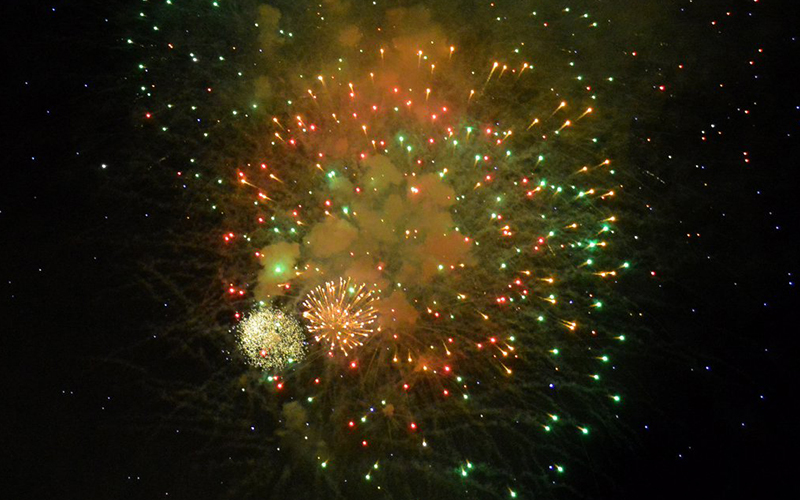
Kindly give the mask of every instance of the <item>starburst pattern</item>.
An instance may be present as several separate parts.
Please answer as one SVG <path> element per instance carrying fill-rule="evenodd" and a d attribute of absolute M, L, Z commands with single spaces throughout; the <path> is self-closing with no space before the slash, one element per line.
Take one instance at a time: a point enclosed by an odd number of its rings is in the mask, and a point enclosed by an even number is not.
<path fill-rule="evenodd" d="M 348 279 L 340 278 L 339 282 L 327 282 L 311 291 L 303 303 L 304 310 L 303 315 L 308 325 L 308 330 L 318 342 L 329 346 L 329 352 L 340 351 L 346 355 L 352 349 L 362 345 L 374 331 L 377 317 L 376 299 L 364 284 L 356 285 Z"/>

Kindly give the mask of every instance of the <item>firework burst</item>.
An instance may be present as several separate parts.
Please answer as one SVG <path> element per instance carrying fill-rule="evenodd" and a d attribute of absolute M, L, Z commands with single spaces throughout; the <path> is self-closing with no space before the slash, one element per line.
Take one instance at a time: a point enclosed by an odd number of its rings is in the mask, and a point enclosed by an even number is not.
<path fill-rule="evenodd" d="M 242 309 L 259 300 L 298 310 L 317 345 L 278 382 L 268 377 L 252 396 L 264 415 L 275 416 L 276 435 L 301 466 L 285 470 L 304 471 L 311 462 L 324 481 L 356 488 L 354 478 L 406 492 L 408 497 L 432 496 L 429 490 L 402 479 L 418 467 L 427 475 L 441 474 L 446 492 L 461 491 L 460 482 L 480 469 L 495 493 L 535 468 L 545 486 L 558 478 L 568 448 L 587 438 L 621 399 L 607 380 L 614 348 L 625 338 L 609 318 L 630 315 L 610 288 L 630 267 L 618 238 L 619 213 L 614 202 L 623 185 L 624 170 L 607 157 L 613 149 L 602 93 L 601 77 L 565 74 L 562 64 L 533 64 L 531 55 L 490 46 L 458 50 L 425 15 L 402 9 L 388 13 L 389 25 L 407 27 L 388 44 L 377 35 L 347 49 L 326 68 L 284 59 L 286 74 L 242 77 L 262 64 L 265 53 L 278 60 L 284 40 L 264 30 L 256 37 L 243 27 L 231 57 L 236 69 L 212 87 L 205 82 L 217 75 L 213 67 L 196 78 L 207 106 L 181 105 L 181 87 L 152 83 L 164 94 L 158 119 L 180 145 L 189 135 L 199 147 L 187 153 L 180 180 L 201 192 L 198 204 L 219 214 L 227 259 L 220 263 L 234 308 Z M 278 368 L 299 357 L 285 353 L 273 363 L 264 344 L 284 341 L 262 323 L 246 350 L 253 365 Z M 275 27 L 279 16 L 258 8 L 258 26 Z M 294 322 L 289 346 L 301 346 Z M 203 62 L 198 50 L 185 54 Z"/>
<path fill-rule="evenodd" d="M 301 326 L 296 319 L 283 312 L 268 307 L 264 307 L 249 314 L 235 329 L 239 346 L 248 363 L 258 368 L 266 370 L 280 370 L 291 363 L 302 360 L 305 355 L 304 334 Z"/>
<path fill-rule="evenodd" d="M 349 279 L 340 278 L 338 282 L 327 282 L 311 291 L 303 303 L 304 311 L 303 316 L 307 323 L 309 331 L 319 343 L 329 345 L 329 352 L 340 351 L 346 356 L 353 349 L 362 345 L 375 330 L 375 324 L 377 319 L 376 298 L 364 284 L 356 285 Z"/>

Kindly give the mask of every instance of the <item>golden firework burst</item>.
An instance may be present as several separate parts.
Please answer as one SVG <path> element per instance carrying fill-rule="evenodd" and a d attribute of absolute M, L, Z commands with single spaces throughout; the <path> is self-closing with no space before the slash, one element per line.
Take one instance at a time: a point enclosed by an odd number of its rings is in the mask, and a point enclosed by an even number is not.
<path fill-rule="evenodd" d="M 374 331 L 374 326 L 377 320 L 376 297 L 364 284 L 355 284 L 349 279 L 340 278 L 338 282 L 334 281 L 327 282 L 311 291 L 303 302 L 304 310 L 303 315 L 309 331 L 319 343 L 328 344 L 330 353 L 340 349 L 346 356 L 354 348 L 363 344 Z"/>

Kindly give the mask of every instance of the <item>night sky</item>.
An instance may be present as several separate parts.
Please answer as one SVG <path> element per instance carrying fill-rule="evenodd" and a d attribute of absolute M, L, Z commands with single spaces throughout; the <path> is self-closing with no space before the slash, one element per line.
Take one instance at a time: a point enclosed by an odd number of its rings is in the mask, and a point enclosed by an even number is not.
<path fill-rule="evenodd" d="M 7 396 L 5 489 L 14 498 L 639 498 L 796 498 L 798 427 L 795 421 L 797 322 L 800 103 L 797 4 L 789 0 L 270 1 L 242 0 L 10 0 L 3 3 L 4 174 L 0 186 L 0 275 Z M 346 343 L 328 326 L 341 316 L 308 299 L 327 285 L 360 310 L 340 329 L 356 331 Z M 260 314 L 281 325 L 267 335 L 246 323 Z"/>

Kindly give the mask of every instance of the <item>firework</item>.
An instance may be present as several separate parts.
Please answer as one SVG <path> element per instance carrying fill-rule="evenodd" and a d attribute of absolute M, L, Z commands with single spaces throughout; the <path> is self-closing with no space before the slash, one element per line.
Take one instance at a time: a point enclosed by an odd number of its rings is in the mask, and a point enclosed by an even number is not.
<path fill-rule="evenodd" d="M 356 285 L 349 279 L 340 278 L 338 282 L 327 282 L 311 291 L 307 296 L 303 304 L 305 309 L 303 316 L 308 326 L 309 331 L 317 341 L 328 346 L 329 352 L 340 351 L 346 355 L 354 348 L 362 345 L 375 330 L 375 324 L 377 319 L 376 298 L 364 284 Z"/>
<path fill-rule="evenodd" d="M 463 49 L 441 42 L 440 30 L 417 12 L 390 13 L 387 25 L 415 26 L 388 46 L 380 39 L 368 39 L 332 66 L 310 68 L 286 58 L 287 74 L 267 75 L 281 64 L 261 65 L 264 50 L 276 61 L 283 54 L 271 31 L 255 42 L 246 31 L 236 45 L 237 68 L 211 88 L 205 82 L 219 74 L 208 68 L 197 80 L 207 105 L 172 105 L 173 96 L 159 94 L 162 128 L 181 144 L 185 134 L 202 146 L 188 152 L 179 176 L 189 191 L 198 190 L 198 206 L 220 213 L 226 259 L 219 263 L 235 308 L 254 299 L 276 301 L 298 309 L 315 344 L 309 346 L 309 355 L 271 386 L 247 394 L 264 415 L 281 415 L 274 424 L 281 442 L 303 466 L 274 469 L 303 472 L 310 461 L 330 483 L 356 485 L 355 478 L 406 492 L 416 482 L 403 480 L 418 464 L 425 472 L 460 481 L 474 473 L 476 459 L 492 487 L 506 495 L 503 483 L 532 473 L 492 464 L 536 464 L 547 485 L 563 471 L 561 451 L 585 439 L 619 401 L 611 374 L 613 350 L 625 337 L 612 318 L 630 314 L 616 302 L 611 287 L 630 267 L 616 233 L 623 216 L 613 204 L 623 185 L 624 163 L 607 159 L 614 146 L 603 122 L 612 112 L 598 96 L 605 85 L 599 76 L 565 73 L 532 43 L 513 51 L 484 45 Z M 263 346 L 257 343 L 249 350 L 252 363 L 264 367 Z M 407 497 L 433 496 L 422 485 Z M 311 48 L 324 61 L 327 44 Z M 163 94 L 184 88 L 157 84 Z M 261 67 L 266 75 L 241 76 Z M 343 40 L 359 39 L 351 29 Z"/>
<path fill-rule="evenodd" d="M 236 328 L 236 333 L 239 346 L 248 363 L 258 368 L 266 370 L 279 370 L 291 363 L 302 360 L 305 355 L 304 335 L 301 326 L 297 320 L 283 312 L 269 307 L 264 307 L 253 312 L 244 319 Z"/>

